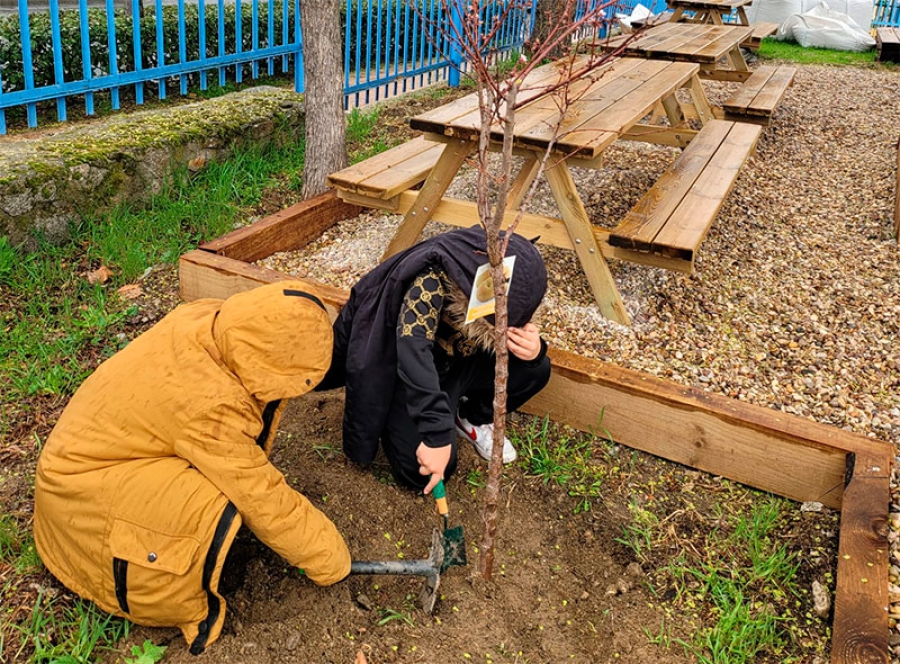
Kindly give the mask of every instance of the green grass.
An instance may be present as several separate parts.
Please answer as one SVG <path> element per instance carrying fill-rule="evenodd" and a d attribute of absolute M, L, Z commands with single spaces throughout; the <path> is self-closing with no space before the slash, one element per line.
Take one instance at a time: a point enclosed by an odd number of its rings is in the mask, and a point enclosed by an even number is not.
<path fill-rule="evenodd" d="M 115 643 L 129 634 L 130 623 L 107 614 L 90 602 L 78 600 L 74 604 L 58 609 L 54 606 L 56 600 L 45 595 L 42 590 L 39 594 L 28 622 L 17 627 L 21 634 L 21 645 L 14 661 L 29 648 L 32 652 L 28 661 L 35 663 L 62 664 L 87 664 L 97 661 L 100 651 L 113 649 Z"/>
<path fill-rule="evenodd" d="M 819 48 L 803 47 L 795 42 L 788 42 L 767 38 L 762 41 L 758 54 L 761 59 L 773 59 L 784 60 L 804 64 L 860 65 L 871 65 L 875 63 L 876 53 L 875 49 L 864 52 L 853 52 Z"/>
<path fill-rule="evenodd" d="M 300 186 L 304 154 L 301 141 L 281 149 L 241 151 L 226 163 L 213 164 L 192 180 L 184 172 L 176 173 L 168 187 L 143 207 L 121 206 L 107 213 L 83 220 L 71 228 L 72 241 L 61 247 L 43 243 L 36 252 L 26 254 L 10 246 L 5 238 L 0 239 L 0 324 L 0 385 L 6 395 L 4 403 L 35 395 L 69 396 L 100 361 L 120 349 L 123 344 L 114 334 L 134 312 L 113 293 L 116 287 L 137 280 L 147 268 L 160 263 L 175 263 L 180 255 L 201 243 L 230 231 L 248 206 L 258 203 L 266 188 L 281 181 L 296 189 Z M 103 265 L 114 273 L 108 284 L 89 284 L 85 274 Z"/>
<path fill-rule="evenodd" d="M 651 642 L 661 645 L 679 644 L 701 664 L 747 664 L 758 661 L 797 662 L 795 633 L 801 617 L 795 613 L 801 591 L 797 576 L 800 560 L 778 536 L 785 527 L 786 515 L 792 508 L 790 501 L 762 496 L 743 510 L 736 507 L 726 498 L 713 504 L 710 522 L 714 525 L 696 545 L 684 549 L 664 566 L 663 576 L 674 591 L 673 610 L 688 616 L 697 627 L 690 635 L 679 637 L 668 632 L 664 619 L 659 634 L 647 636 Z M 625 527 L 626 535 L 618 540 L 630 547 L 643 563 L 651 566 L 660 554 L 656 547 L 665 547 L 667 539 L 660 528 L 664 517 L 634 502 L 630 505 L 633 520 Z"/>
<path fill-rule="evenodd" d="M 362 145 L 360 149 L 351 151 L 348 156 L 350 163 L 357 163 L 382 152 L 399 143 L 398 139 L 391 141 L 378 127 L 381 112 L 378 106 L 374 106 L 366 110 L 353 109 L 347 117 L 347 143 Z"/>

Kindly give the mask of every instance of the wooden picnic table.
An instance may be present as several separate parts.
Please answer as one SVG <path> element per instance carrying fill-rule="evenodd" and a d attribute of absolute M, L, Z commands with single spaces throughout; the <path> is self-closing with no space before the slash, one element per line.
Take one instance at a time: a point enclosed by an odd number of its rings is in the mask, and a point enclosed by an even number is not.
<path fill-rule="evenodd" d="M 571 167 L 599 168 L 604 151 L 617 140 L 623 139 L 686 147 L 703 129 L 691 128 L 688 118 L 731 126 L 714 118 L 698 76 L 700 66 L 695 63 L 629 58 L 622 58 L 587 71 L 591 56 L 581 56 L 574 67 L 586 69 L 569 87 L 566 102 L 558 85 L 566 75 L 563 68 L 551 63 L 535 70 L 522 84 L 518 98 L 521 105 L 515 113 L 514 142 L 516 154 L 525 157 L 509 196 L 506 223 L 511 223 L 551 144 L 554 153 L 546 162 L 545 176 L 562 218 L 523 214 L 516 229 L 527 236 L 540 235 L 542 242 L 575 250 L 603 315 L 625 324 L 630 321 L 604 257 L 610 257 L 687 272 L 691 270 L 694 244 L 686 248 L 687 254 L 646 246 L 645 250 L 611 245 L 609 241 L 610 232 L 592 224 L 572 176 Z M 475 203 L 444 198 L 444 193 L 470 155 L 476 151 L 481 123 L 477 97 L 475 93 L 410 119 L 411 127 L 426 132 L 422 138 L 334 174 L 328 179 L 345 201 L 406 213 L 385 254 L 385 258 L 414 244 L 430 219 L 465 227 L 480 223 Z M 662 124 L 642 123 L 655 109 L 660 109 Z M 498 150 L 503 137 L 499 125 L 492 136 L 493 148 Z M 409 189 L 418 176 L 425 180 L 420 191 Z M 687 88 L 689 101 L 679 100 L 675 92 Z M 715 136 L 716 144 L 706 152 L 714 153 L 725 136 Z M 439 155 L 432 146 L 442 145 Z"/>
<path fill-rule="evenodd" d="M 763 39 L 772 35 L 777 31 L 780 24 L 772 22 L 759 22 L 751 24 L 745 9 L 751 5 L 752 0 L 667 0 L 667 4 L 672 11 L 669 20 L 673 22 L 702 23 L 709 23 L 717 25 L 730 25 L 749 26 L 753 27 L 753 34 L 740 44 L 752 50 L 758 50 Z"/>
<path fill-rule="evenodd" d="M 737 19 L 736 25 L 749 26 L 750 23 L 746 14 L 745 8 L 751 4 L 753 0 L 667 0 L 667 4 L 673 11 L 670 22 L 709 23 L 720 25 L 725 24 L 724 18 L 735 12 Z M 685 10 L 693 14 L 688 17 L 684 15 Z"/>
<path fill-rule="evenodd" d="M 699 74 L 701 78 L 724 81 L 743 82 L 752 75 L 740 48 L 741 44 L 752 36 L 754 29 L 748 26 L 684 23 L 670 21 L 649 27 L 638 35 L 622 35 L 592 46 L 604 50 L 614 50 L 624 46 L 624 55 L 699 63 L 700 69 Z"/>

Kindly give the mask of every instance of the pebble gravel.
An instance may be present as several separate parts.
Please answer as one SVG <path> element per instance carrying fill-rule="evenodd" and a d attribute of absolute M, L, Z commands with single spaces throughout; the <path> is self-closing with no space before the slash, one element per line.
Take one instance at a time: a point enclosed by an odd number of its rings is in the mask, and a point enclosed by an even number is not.
<path fill-rule="evenodd" d="M 612 272 L 633 322 L 628 328 L 601 317 L 573 252 L 542 246 L 550 276 L 550 288 L 536 320 L 550 345 L 888 442 L 900 451 L 900 250 L 892 228 L 900 115 L 900 69 L 802 65 L 770 125 L 764 129 L 755 156 L 747 163 L 701 248 L 691 276 L 635 264 L 610 261 Z M 347 288 L 375 265 L 400 218 L 371 211 L 331 229 L 301 252 L 276 254 L 260 262 L 266 266 Z M 608 150 L 605 164 L 597 170 L 575 170 L 575 179 L 593 223 L 612 228 L 675 158 L 677 149 L 620 142 Z M 889 511 L 891 649 L 896 662 L 900 656 L 900 475 L 894 464 Z M 548 187 L 539 186 L 529 211 L 557 215 Z M 447 195 L 473 199 L 474 176 L 464 170 Z M 734 84 L 703 83 L 713 104 L 734 90 Z M 446 227 L 432 222 L 425 234 L 441 233 Z"/>

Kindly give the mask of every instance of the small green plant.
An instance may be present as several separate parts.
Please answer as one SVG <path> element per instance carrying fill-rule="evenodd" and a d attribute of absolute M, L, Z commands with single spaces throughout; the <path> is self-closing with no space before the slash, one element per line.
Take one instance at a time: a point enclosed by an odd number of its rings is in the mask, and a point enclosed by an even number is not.
<path fill-rule="evenodd" d="M 10 242 L 8 236 L 0 236 L 0 286 L 11 286 L 11 277 L 17 258 L 17 254 Z"/>
<path fill-rule="evenodd" d="M 410 605 L 410 601 L 408 597 L 407 601 L 408 607 L 403 610 L 396 610 L 389 608 L 384 608 L 379 611 L 381 616 L 377 624 L 383 626 L 393 621 L 399 621 L 410 627 L 415 627 L 416 625 L 413 615 L 414 610 Z"/>
<path fill-rule="evenodd" d="M 167 646 L 157 646 L 148 639 L 140 646 L 134 645 L 131 649 L 131 654 L 135 657 L 125 657 L 123 661 L 127 664 L 155 664 L 163 659 L 165 651 L 167 650 Z"/>
<path fill-rule="evenodd" d="M 469 470 L 466 479 L 466 483 L 470 486 L 476 488 L 483 488 L 486 482 L 483 470 L 477 467 Z"/>
<path fill-rule="evenodd" d="M 623 536 L 614 540 L 631 549 L 639 561 L 648 561 L 656 537 L 656 531 L 659 525 L 659 519 L 654 512 L 646 508 L 636 499 L 632 498 L 627 506 L 631 515 L 631 521 L 623 527 Z"/>
<path fill-rule="evenodd" d="M 797 576 L 800 563 L 796 553 L 792 553 L 773 536 L 782 522 L 782 507 L 787 501 L 769 498 L 752 505 L 747 513 L 731 512 L 721 507 L 715 510 L 714 526 L 700 546 L 682 550 L 665 568 L 674 583 L 676 607 L 693 610 L 708 606 L 705 625 L 686 638 L 674 638 L 661 631 L 659 635 L 648 635 L 648 640 L 661 645 L 664 641 L 679 644 L 701 664 L 750 664 L 765 656 L 777 657 L 779 661 L 797 661 L 784 654 L 793 637 L 791 627 L 797 621 L 796 610 L 800 593 Z M 648 560 L 653 534 L 659 530 L 659 519 L 650 512 L 633 504 L 632 512 L 634 517 L 625 541 L 643 560 Z"/>
<path fill-rule="evenodd" d="M 378 127 L 380 115 L 380 107 L 374 106 L 366 110 L 361 110 L 357 108 L 352 109 L 347 116 L 347 126 L 346 133 L 348 142 L 365 142 Z"/>

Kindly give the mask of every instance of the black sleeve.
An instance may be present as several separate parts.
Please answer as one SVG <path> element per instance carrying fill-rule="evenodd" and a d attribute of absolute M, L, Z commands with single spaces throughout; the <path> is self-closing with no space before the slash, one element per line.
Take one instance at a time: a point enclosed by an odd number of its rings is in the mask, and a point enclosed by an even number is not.
<path fill-rule="evenodd" d="M 423 442 L 430 447 L 442 447 L 452 443 L 455 436 L 452 408 L 446 393 L 441 390 L 433 353 L 435 338 L 446 291 L 437 271 L 429 271 L 418 276 L 406 293 L 398 318 L 397 335 L 398 376 L 406 388 L 408 413 L 417 426 Z"/>

